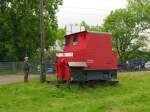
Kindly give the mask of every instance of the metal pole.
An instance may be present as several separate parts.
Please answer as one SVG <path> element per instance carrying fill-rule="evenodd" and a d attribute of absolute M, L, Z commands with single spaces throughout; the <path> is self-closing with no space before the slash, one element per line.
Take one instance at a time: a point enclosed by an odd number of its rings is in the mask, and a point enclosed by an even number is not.
<path fill-rule="evenodd" d="M 46 77 L 45 62 L 45 51 L 44 53 L 45 44 L 44 35 L 45 37 L 44 32 L 44 14 L 43 16 L 44 8 L 44 3 L 43 5 L 44 1 L 45 0 L 40 0 L 40 38 L 41 42 L 40 40 L 41 44 L 40 54 L 41 68 L 41 75 L 40 76 L 41 82 L 45 82 L 46 81 Z"/>
<path fill-rule="evenodd" d="M 70 24 L 71 28 L 71 34 L 72 32 L 72 28 L 73 24 Z"/>

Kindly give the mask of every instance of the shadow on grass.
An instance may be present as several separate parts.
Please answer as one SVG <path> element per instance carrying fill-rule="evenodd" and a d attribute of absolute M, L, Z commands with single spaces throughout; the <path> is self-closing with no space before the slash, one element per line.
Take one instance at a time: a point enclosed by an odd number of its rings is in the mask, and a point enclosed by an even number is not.
<path fill-rule="evenodd" d="M 90 89 L 88 88 L 92 89 L 93 88 L 94 89 L 99 88 L 112 87 L 116 87 L 120 86 L 120 83 L 117 81 L 95 81 L 81 82 L 59 82 L 52 80 L 54 81 L 47 81 L 47 84 L 50 84 L 57 87 L 57 88 L 64 89 L 72 89 L 76 88 L 81 89 Z"/>

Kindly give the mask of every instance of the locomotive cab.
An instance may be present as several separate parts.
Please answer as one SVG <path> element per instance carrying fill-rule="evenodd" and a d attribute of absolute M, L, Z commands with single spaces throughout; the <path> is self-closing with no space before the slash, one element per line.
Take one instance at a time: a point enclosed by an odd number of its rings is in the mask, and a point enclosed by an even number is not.
<path fill-rule="evenodd" d="M 68 35 L 65 36 L 65 46 L 63 52 L 60 52 L 56 54 L 57 59 L 56 60 L 56 66 L 57 76 L 58 80 L 62 80 L 79 81 L 99 80 L 113 80 L 117 78 L 117 61 L 116 54 L 112 51 L 111 36 L 110 34 L 106 33 L 98 33 L 83 31 L 84 32 L 80 32 Z"/>
<path fill-rule="evenodd" d="M 65 36 L 65 46 L 64 51 L 77 51 L 85 49 L 85 46 L 87 42 L 86 43 L 87 39 L 86 41 L 86 36 L 83 32 L 83 35 L 82 33 L 79 33 L 75 34 L 74 35 L 72 34 Z"/>

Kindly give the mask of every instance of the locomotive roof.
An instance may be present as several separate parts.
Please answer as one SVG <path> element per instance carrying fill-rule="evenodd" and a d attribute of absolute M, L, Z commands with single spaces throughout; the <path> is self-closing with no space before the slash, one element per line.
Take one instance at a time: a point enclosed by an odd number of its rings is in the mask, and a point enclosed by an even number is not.
<path fill-rule="evenodd" d="M 105 32 L 99 32 L 87 31 L 82 31 L 80 32 L 73 33 L 71 34 L 65 35 L 65 37 L 78 34 L 83 33 L 88 33 L 101 34 L 107 34 L 111 35 L 111 33 Z"/>

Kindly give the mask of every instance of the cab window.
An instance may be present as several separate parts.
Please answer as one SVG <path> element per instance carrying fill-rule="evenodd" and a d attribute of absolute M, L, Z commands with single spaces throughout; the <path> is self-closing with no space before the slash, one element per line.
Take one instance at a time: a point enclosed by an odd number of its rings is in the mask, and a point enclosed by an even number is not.
<path fill-rule="evenodd" d="M 73 45 L 78 45 L 78 38 L 79 37 L 75 36 L 73 38 Z"/>
<path fill-rule="evenodd" d="M 70 42 L 70 38 L 68 37 L 66 37 L 65 46 L 69 46 Z"/>

